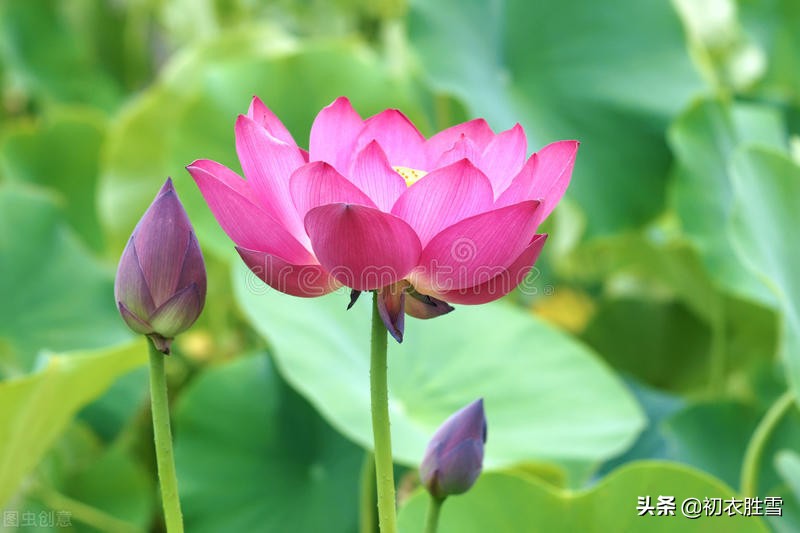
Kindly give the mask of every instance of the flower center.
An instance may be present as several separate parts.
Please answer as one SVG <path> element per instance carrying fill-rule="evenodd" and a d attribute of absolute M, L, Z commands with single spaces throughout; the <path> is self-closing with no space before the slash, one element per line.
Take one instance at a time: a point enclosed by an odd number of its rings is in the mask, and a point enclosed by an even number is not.
<path fill-rule="evenodd" d="M 408 188 L 425 176 L 428 173 L 425 171 L 419 170 L 407 167 L 397 166 L 392 167 L 397 173 L 401 175 L 405 181 Z"/>

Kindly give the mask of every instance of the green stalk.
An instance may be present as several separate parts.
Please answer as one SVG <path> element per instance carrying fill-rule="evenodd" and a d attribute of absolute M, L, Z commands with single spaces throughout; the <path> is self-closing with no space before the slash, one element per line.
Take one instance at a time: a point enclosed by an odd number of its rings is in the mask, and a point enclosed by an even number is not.
<path fill-rule="evenodd" d="M 387 365 L 387 330 L 378 312 L 377 291 L 373 295 L 373 306 L 371 344 L 371 364 L 370 368 L 371 402 L 378 508 L 379 525 L 381 533 L 396 533 L 395 493 L 388 402 Z"/>
<path fill-rule="evenodd" d="M 376 502 L 375 498 L 376 486 L 375 459 L 373 453 L 368 451 L 365 454 L 361 472 L 360 487 L 360 494 L 359 533 L 374 533 L 376 524 Z"/>
<path fill-rule="evenodd" d="M 431 496 L 426 518 L 425 529 L 424 528 L 425 533 L 436 533 L 441 509 L 444 499 L 445 498 L 438 498 Z"/>
<path fill-rule="evenodd" d="M 68 512 L 69 519 L 78 521 L 100 531 L 112 531 L 120 533 L 139 533 L 140 529 L 133 524 L 117 518 L 103 511 L 79 501 L 70 498 L 50 488 L 39 488 L 35 494 L 41 502 L 52 510 L 59 512 Z"/>
<path fill-rule="evenodd" d="M 747 446 L 743 463 L 741 478 L 741 495 L 745 497 L 757 497 L 757 486 L 760 462 L 761 456 L 773 431 L 785 414 L 794 403 L 794 394 L 792 390 L 788 390 L 774 402 L 756 428 Z"/>
<path fill-rule="evenodd" d="M 150 352 L 150 380 L 151 406 L 157 464 L 166 529 L 168 533 L 183 533 L 183 527 L 175 468 L 171 434 L 165 368 L 165 355 L 157 350 L 152 342 L 149 342 Z"/>

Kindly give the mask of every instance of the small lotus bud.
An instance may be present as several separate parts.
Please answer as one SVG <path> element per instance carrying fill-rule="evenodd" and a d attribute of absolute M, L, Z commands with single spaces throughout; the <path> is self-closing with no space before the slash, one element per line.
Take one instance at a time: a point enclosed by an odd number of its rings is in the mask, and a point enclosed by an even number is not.
<path fill-rule="evenodd" d="M 487 432 L 487 427 L 483 405 L 483 400 L 479 399 L 453 414 L 437 430 L 428 446 L 420 468 L 420 479 L 431 494 L 438 499 L 465 492 L 473 485 L 481 472 Z"/>
<path fill-rule="evenodd" d="M 168 179 L 135 228 L 120 259 L 115 282 L 115 296 L 120 313 L 128 326 L 135 332 L 148 335 L 161 352 L 168 354 L 172 339 L 194 323 L 204 306 L 206 291 L 206 273 L 202 254 L 189 219 L 174 189 L 171 179 Z"/>

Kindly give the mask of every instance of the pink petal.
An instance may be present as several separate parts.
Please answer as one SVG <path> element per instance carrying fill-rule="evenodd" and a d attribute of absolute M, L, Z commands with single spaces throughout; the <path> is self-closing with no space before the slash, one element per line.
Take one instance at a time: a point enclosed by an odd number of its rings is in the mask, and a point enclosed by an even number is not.
<path fill-rule="evenodd" d="M 486 303 L 497 299 L 509 293 L 520 284 L 531 270 L 541 251 L 547 238 L 547 234 L 537 234 L 528 246 L 513 263 L 502 272 L 490 280 L 478 285 L 459 290 L 446 291 L 437 296 L 451 303 L 470 305 Z"/>
<path fill-rule="evenodd" d="M 216 219 L 229 237 L 237 244 L 243 247 L 279 255 L 292 262 L 303 263 L 310 261 L 313 256 L 288 231 L 263 209 L 237 190 L 229 185 L 229 175 L 209 172 L 209 166 L 192 164 L 187 169 L 193 177 Z"/>
<path fill-rule="evenodd" d="M 404 278 L 417 263 L 421 248 L 419 240 L 413 229 L 401 219 L 373 208 L 339 203 L 317 207 L 308 212 L 305 218 L 305 224 L 316 255 L 323 267 L 338 281 L 344 285 L 357 290 L 373 290 L 396 282 Z"/>
<path fill-rule="evenodd" d="M 347 172 L 357 136 L 364 126 L 363 121 L 360 116 L 353 108 L 349 100 L 345 97 L 339 97 L 333 103 L 322 109 L 315 119 L 311 128 L 309 150 L 309 161 L 326 161 L 343 173 Z"/>
<path fill-rule="evenodd" d="M 291 134 L 280 120 L 257 96 L 254 96 L 248 111 L 247 116 L 261 126 L 266 129 L 271 136 L 291 146 L 296 146 L 296 143 Z"/>
<path fill-rule="evenodd" d="M 236 124 L 236 148 L 244 173 L 254 193 L 270 214 L 274 214 L 276 220 L 282 224 L 299 242 L 307 243 L 307 238 L 303 230 L 302 220 L 297 213 L 291 198 L 289 187 L 289 178 L 294 171 L 305 163 L 301 151 L 295 146 L 291 146 L 273 137 L 263 128 L 247 117 L 239 115 Z"/>
<path fill-rule="evenodd" d="M 290 187 L 295 206 L 300 216 L 305 217 L 306 213 L 312 209 L 321 205 L 336 203 L 347 203 L 375 207 L 375 205 L 368 196 L 334 169 L 329 163 L 318 161 L 301 166 L 290 178 Z"/>
<path fill-rule="evenodd" d="M 546 146 L 532 156 L 507 189 L 501 194 L 496 203 L 497 207 L 515 204 L 525 200 L 534 199 L 542 199 L 542 205 L 539 216 L 542 221 L 550 214 L 561 198 L 569 185 L 579 144 L 579 141 L 557 141 Z"/>
<path fill-rule="evenodd" d="M 448 128 L 436 134 L 426 141 L 425 146 L 425 151 L 429 162 L 435 162 L 446 152 L 452 149 L 458 140 L 463 136 L 470 140 L 479 152 L 477 153 L 482 153 L 494 137 L 494 133 L 484 119 L 480 118 L 460 124 Z"/>
<path fill-rule="evenodd" d="M 468 160 L 476 166 L 480 166 L 480 153 L 474 143 L 469 138 L 462 136 L 454 145 L 451 149 L 442 154 L 431 168 L 440 168 L 464 159 Z"/>
<path fill-rule="evenodd" d="M 527 140 L 523 128 L 517 123 L 514 127 L 498 134 L 486 148 L 481 159 L 481 168 L 489 178 L 492 184 L 497 198 L 508 186 L 521 169 L 525 161 L 527 153 Z"/>
<path fill-rule="evenodd" d="M 369 144 L 372 140 L 376 140 L 387 156 L 391 166 L 401 166 L 421 170 L 427 170 L 426 158 L 423 147 L 425 140 L 410 120 L 397 109 L 388 109 L 366 120 L 365 125 L 358 138 L 357 146 L 359 150 Z"/>
<path fill-rule="evenodd" d="M 484 174 L 467 160 L 463 159 L 453 164 L 436 170 L 426 175 L 402 194 L 392 209 L 392 213 L 406 221 L 417 233 L 424 247 L 434 236 L 445 228 L 466 218 L 492 209 L 493 195 L 491 184 Z"/>
<path fill-rule="evenodd" d="M 259 201 L 248 182 L 236 173 L 227 167 L 215 161 L 203 159 L 196 160 L 186 167 L 193 176 L 193 171 L 199 171 L 211 176 L 236 192 L 252 203 L 258 205 Z"/>
<path fill-rule="evenodd" d="M 237 251 L 250 270 L 265 283 L 277 290 L 293 296 L 304 297 L 317 297 L 329 293 L 340 286 L 321 265 L 315 263 L 309 264 L 293 264 L 284 260 L 277 256 L 240 247 L 236 247 Z"/>
<path fill-rule="evenodd" d="M 531 242 L 536 228 L 536 211 L 539 205 L 538 201 L 527 201 L 521 203 L 491 211 L 468 218 L 447 228 L 435 236 L 424 248 L 417 266 L 409 277 L 409 281 L 422 293 L 439 295 L 445 292 L 482 284 L 506 270 Z"/>
<path fill-rule="evenodd" d="M 382 211 L 389 212 L 396 201 L 407 189 L 404 179 L 391 167 L 385 154 L 377 142 L 373 140 L 362 150 L 358 154 L 355 159 L 348 175 L 351 182 L 367 194 Z"/>
<path fill-rule="evenodd" d="M 391 285 L 379 289 L 377 299 L 377 306 L 379 314 L 387 330 L 398 343 L 402 343 L 404 330 L 405 304 L 406 299 L 405 288 L 408 283 L 403 282 Z"/>

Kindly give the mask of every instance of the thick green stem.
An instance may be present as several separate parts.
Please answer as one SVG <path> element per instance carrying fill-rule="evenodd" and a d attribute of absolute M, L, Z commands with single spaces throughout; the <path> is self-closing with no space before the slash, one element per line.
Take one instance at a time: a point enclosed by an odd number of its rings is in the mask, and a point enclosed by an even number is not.
<path fill-rule="evenodd" d="M 381 533 L 396 533 L 395 492 L 388 403 L 387 365 L 387 330 L 379 315 L 376 291 L 373 295 L 373 313 L 372 320 L 370 376 L 371 392 L 371 405 L 375 461 L 379 524 Z"/>
<path fill-rule="evenodd" d="M 183 533 L 182 515 L 180 505 L 171 434 L 165 368 L 165 355 L 157 350 L 150 341 L 150 380 L 151 406 L 157 464 L 166 529 L 168 533 Z"/>
<path fill-rule="evenodd" d="M 360 494 L 359 533 L 374 533 L 376 524 L 376 501 L 375 497 L 376 487 L 375 459 L 373 453 L 368 451 L 365 455 L 362 467 L 360 483 Z"/>
<path fill-rule="evenodd" d="M 424 533 L 436 533 L 438 525 L 441 508 L 445 498 L 438 498 L 431 496 L 426 518 Z"/>
<path fill-rule="evenodd" d="M 760 462 L 761 456 L 771 435 L 784 415 L 794 403 L 794 394 L 792 390 L 788 390 L 774 402 L 756 428 L 747 446 L 743 463 L 741 478 L 741 495 L 747 497 L 757 497 L 757 486 Z"/>

